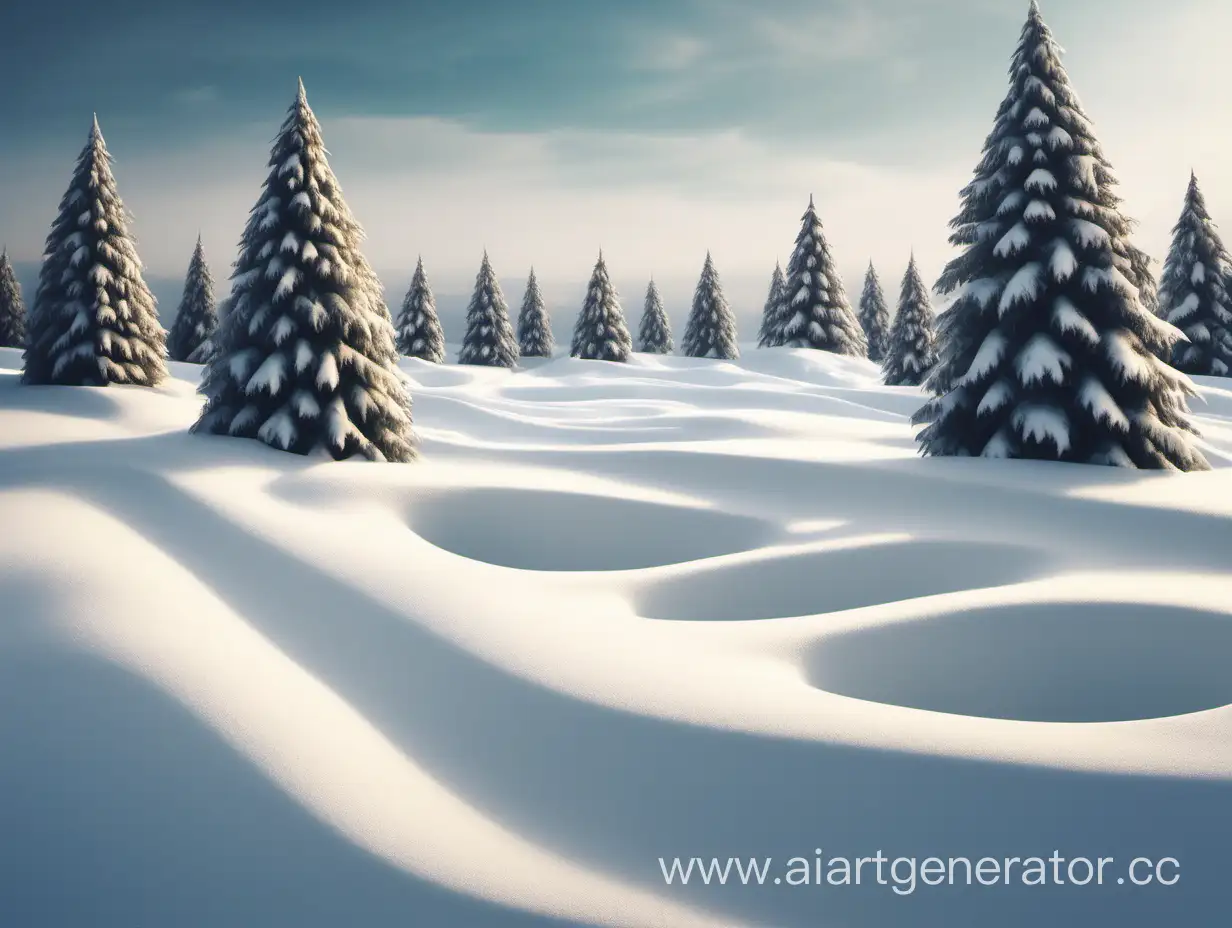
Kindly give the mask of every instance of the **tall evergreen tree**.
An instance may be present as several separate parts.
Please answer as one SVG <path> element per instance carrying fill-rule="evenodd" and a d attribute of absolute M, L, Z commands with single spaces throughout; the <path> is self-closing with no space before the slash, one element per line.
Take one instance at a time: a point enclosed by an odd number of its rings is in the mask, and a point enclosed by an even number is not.
<path fill-rule="evenodd" d="M 648 285 L 645 298 L 643 314 L 639 325 L 638 342 L 638 350 L 646 353 L 666 355 L 673 351 L 674 345 L 670 321 L 664 309 L 658 289 L 652 278 Z"/>
<path fill-rule="evenodd" d="M 467 326 L 459 356 L 459 363 L 486 366 L 515 367 L 520 352 L 509 318 L 506 300 L 485 249 L 466 317 Z"/>
<path fill-rule="evenodd" d="M 871 260 L 866 274 L 859 304 L 859 320 L 867 342 L 867 355 L 870 360 L 879 363 L 884 363 L 890 347 L 890 316 L 885 297 L 877 274 Z"/>
<path fill-rule="evenodd" d="M 555 346 L 550 317 L 546 309 L 545 303 L 533 267 L 530 271 L 517 323 L 520 354 L 524 357 L 552 357 Z"/>
<path fill-rule="evenodd" d="M 632 349 L 632 343 L 618 295 L 610 279 L 601 251 L 589 282 L 583 306 L 576 321 L 571 346 L 571 355 L 576 358 L 622 362 L 627 361 Z"/>
<path fill-rule="evenodd" d="M 1164 269 L 1160 291 L 1161 313 L 1165 319 L 1183 331 L 1189 342 L 1172 347 L 1172 363 L 1177 368 L 1191 374 L 1227 376 L 1232 369 L 1232 300 L 1229 296 L 1229 275 L 1232 271 L 1232 261 L 1209 214 L 1195 174 L 1191 176 L 1181 215 L 1173 230 L 1173 239 Z"/>
<path fill-rule="evenodd" d="M 930 424 L 919 434 L 924 454 L 1028 458 L 1155 468 L 1199 469 L 1208 465 L 1189 437 L 1185 380 L 1151 354 L 1172 332 L 1141 306 L 1129 241 L 1130 221 L 1120 212 L 1114 177 L 1060 61 L 1060 51 L 1033 0 L 1010 70 L 1012 87 L 1001 105 L 974 179 L 964 190 L 951 242 L 964 250 L 945 268 L 938 285 L 942 293 L 958 292 L 940 322 L 940 358 L 928 385 L 938 396 L 916 414 L 916 421 Z"/>
<path fill-rule="evenodd" d="M 38 287 L 29 315 L 22 379 L 24 383 L 99 386 L 115 383 L 151 386 L 165 379 L 165 332 L 159 322 L 154 298 L 143 279 L 141 262 L 128 229 L 129 217 L 118 194 L 106 145 L 96 118 L 46 242 Z"/>
<path fill-rule="evenodd" d="M 922 383 L 937 359 L 934 320 L 929 291 L 921 278 L 913 254 L 903 278 L 897 311 L 888 338 L 888 349 L 883 367 L 885 383 L 894 386 L 906 385 L 917 386 Z"/>
<path fill-rule="evenodd" d="M 324 453 L 337 460 L 359 455 L 370 460 L 402 462 L 415 458 L 410 399 L 398 367 L 393 322 L 376 277 L 361 250 L 364 232 L 348 207 L 327 158 L 319 123 L 309 106 L 302 82 L 272 148 L 267 179 L 247 223 L 232 277 L 231 306 L 222 319 L 200 389 L 208 401 L 193 431 L 252 439 L 295 454 Z"/>
<path fill-rule="evenodd" d="M 188 361 L 198 352 L 202 344 L 213 335 L 218 323 L 212 276 L 206 262 L 201 239 L 199 235 L 187 272 L 183 294 L 174 323 L 167 340 L 168 353 L 171 359 L 177 361 Z"/>
<path fill-rule="evenodd" d="M 443 363 L 445 359 L 445 342 L 442 327 L 436 310 L 434 296 L 424 270 L 422 257 L 418 257 L 416 268 L 396 321 L 397 349 L 401 354 L 422 359 L 434 363 Z"/>
<path fill-rule="evenodd" d="M 782 344 L 777 331 L 778 325 L 778 315 L 786 282 L 786 278 L 779 262 L 777 262 L 772 277 L 764 307 L 759 332 L 758 347 L 774 347 Z"/>
<path fill-rule="evenodd" d="M 787 269 L 784 296 L 778 311 L 777 344 L 800 348 L 812 348 L 850 356 L 866 356 L 867 347 L 862 329 L 849 303 L 811 196 Z"/>
<path fill-rule="evenodd" d="M 0 251 L 0 347 L 17 348 L 24 347 L 26 336 L 26 319 L 27 313 L 19 283 L 6 249 Z"/>
<path fill-rule="evenodd" d="M 682 344 L 682 354 L 692 357 L 733 360 L 739 357 L 735 317 L 724 294 L 719 276 L 713 264 L 711 256 L 708 251 L 694 295 L 690 315 L 687 322 Z"/>

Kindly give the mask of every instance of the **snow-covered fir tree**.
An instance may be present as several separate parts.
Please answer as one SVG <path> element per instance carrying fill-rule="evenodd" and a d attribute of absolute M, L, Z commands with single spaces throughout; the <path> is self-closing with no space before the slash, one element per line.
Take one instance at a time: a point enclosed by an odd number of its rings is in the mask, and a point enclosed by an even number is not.
<path fill-rule="evenodd" d="M 7 248 L 0 251 L 0 347 L 19 348 L 24 346 L 26 337 L 26 309 L 23 299 L 20 285 L 16 277 L 15 271 L 7 253 Z"/>
<path fill-rule="evenodd" d="M 191 353 L 187 360 L 191 363 L 208 364 L 214 356 L 215 348 L 218 336 L 218 331 L 231 307 L 232 301 L 230 295 L 217 303 L 215 314 L 217 321 L 214 332 L 200 343 L 198 347 Z"/>
<path fill-rule="evenodd" d="M 443 363 L 445 359 L 445 342 L 442 327 L 436 310 L 434 296 L 424 270 L 422 257 L 419 257 L 413 276 L 396 321 L 397 347 L 401 354 L 435 363 Z"/>
<path fill-rule="evenodd" d="M 22 379 L 24 383 L 99 386 L 115 383 L 151 386 L 165 379 L 165 332 L 159 322 L 155 300 L 143 278 L 141 262 L 128 229 L 129 217 L 119 196 L 104 139 L 96 118 L 46 242 L 36 295 L 30 309 Z"/>
<path fill-rule="evenodd" d="M 182 297 L 175 320 L 167 339 L 168 356 L 174 361 L 190 361 L 194 355 L 199 357 L 202 344 L 213 335 L 218 323 L 212 276 L 206 261 L 201 240 L 199 235 L 189 266 Z"/>
<path fill-rule="evenodd" d="M 275 448 L 299 454 L 324 453 L 338 460 L 358 455 L 371 460 L 401 462 L 415 458 L 410 398 L 399 370 L 393 322 L 376 277 L 361 250 L 364 232 L 350 210 L 329 164 L 320 128 L 301 84 L 272 148 L 267 179 L 247 223 L 232 277 L 231 306 L 222 319 L 200 389 L 208 401 L 193 431 L 255 439 Z"/>
<path fill-rule="evenodd" d="M 759 332 L 758 347 L 773 347 L 782 343 L 778 338 L 778 316 L 786 283 L 786 279 L 780 263 L 776 261 L 776 265 L 772 277 L 764 307 Z"/>
<path fill-rule="evenodd" d="M 651 279 L 648 284 L 638 335 L 638 351 L 653 354 L 670 355 L 675 347 L 669 318 L 666 313 L 655 281 Z"/>
<path fill-rule="evenodd" d="M 550 317 L 546 309 L 545 302 L 534 271 L 533 266 L 530 271 L 518 318 L 517 327 L 520 354 L 524 357 L 538 357 L 551 358 L 555 347 Z"/>
<path fill-rule="evenodd" d="M 1160 288 L 1160 311 L 1164 318 L 1184 332 L 1189 342 L 1180 342 L 1173 346 L 1171 356 L 1173 366 L 1187 373 L 1205 375 L 1228 376 L 1232 369 L 1232 301 L 1229 297 L 1229 275 L 1232 271 L 1232 261 L 1208 212 L 1196 175 L 1191 175 L 1181 215 L 1173 230 L 1172 244 L 1166 260 Z"/>
<path fill-rule="evenodd" d="M 883 366 L 885 384 L 896 386 L 917 386 L 922 383 L 937 359 L 934 318 L 929 291 L 919 274 L 913 254 L 902 282 L 897 311 L 887 339 L 888 345 Z"/>
<path fill-rule="evenodd" d="M 691 309 L 682 342 L 682 351 L 684 355 L 692 357 L 733 360 L 739 357 L 735 316 L 724 294 L 719 276 L 713 264 L 711 256 L 708 251 L 694 295 Z"/>
<path fill-rule="evenodd" d="M 867 355 L 870 360 L 879 363 L 883 363 L 889 351 L 890 315 L 879 278 L 871 261 L 866 274 L 860 299 L 858 317 L 867 342 Z"/>
<path fill-rule="evenodd" d="M 618 295 L 610 279 L 601 251 L 589 282 L 584 304 L 575 323 L 570 354 L 576 358 L 622 362 L 627 361 L 632 349 L 632 343 Z"/>
<path fill-rule="evenodd" d="M 518 360 L 519 348 L 510 322 L 506 300 L 485 249 L 466 316 L 467 325 L 459 355 L 459 363 L 485 366 L 514 367 Z"/>
<path fill-rule="evenodd" d="M 867 347 L 862 329 L 850 305 L 811 196 L 787 269 L 783 298 L 779 306 L 777 329 L 774 344 L 800 348 L 812 348 L 850 356 L 866 356 Z"/>
<path fill-rule="evenodd" d="M 1141 306 L 1129 237 L 1131 222 L 1120 212 L 1113 174 L 1060 61 L 1060 51 L 1033 0 L 1011 65 L 1011 82 L 972 182 L 965 187 L 951 242 L 963 251 L 945 267 L 938 290 L 957 294 L 939 324 L 940 358 L 928 385 L 938 396 L 916 414 L 916 421 L 929 423 L 919 436 L 924 454 L 1027 458 L 1154 468 L 1200 469 L 1208 465 L 1191 440 L 1185 397 L 1191 390 L 1184 379 L 1152 354 L 1174 332 Z"/>

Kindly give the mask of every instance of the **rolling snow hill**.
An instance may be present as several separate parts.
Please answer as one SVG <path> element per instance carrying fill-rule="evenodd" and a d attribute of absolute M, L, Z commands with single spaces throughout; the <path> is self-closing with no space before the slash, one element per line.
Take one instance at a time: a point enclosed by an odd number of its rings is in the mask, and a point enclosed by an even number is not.
<path fill-rule="evenodd" d="M 407 361 L 423 458 L 413 465 L 335 464 L 283 455 L 251 442 L 191 435 L 199 367 L 172 364 L 175 379 L 159 389 L 19 387 L 20 353 L 0 349 L 0 925 L 31 926 L 610 926 L 866 928 L 1209 925 L 1226 918 L 1232 779 L 1232 380 L 1204 380 L 1197 410 L 1213 472 L 1179 476 L 1027 462 L 919 459 L 908 420 L 919 391 L 881 386 L 871 363 L 803 350 L 749 350 L 735 363 L 635 355 L 627 365 L 557 359 L 514 372 Z M 909 894 L 865 879 L 863 886 L 665 885 L 659 858 L 773 857 L 771 877 L 820 847 L 826 856 L 1114 857 L 1103 886 L 919 885 Z M 1135 856 L 1178 859 L 1180 882 L 1139 887 L 1115 882 Z"/>

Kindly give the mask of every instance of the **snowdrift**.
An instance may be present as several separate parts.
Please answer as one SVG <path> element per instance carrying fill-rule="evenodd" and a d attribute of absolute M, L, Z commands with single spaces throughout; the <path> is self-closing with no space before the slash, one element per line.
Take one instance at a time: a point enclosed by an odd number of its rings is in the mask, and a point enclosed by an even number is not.
<path fill-rule="evenodd" d="M 1028 462 L 919 459 L 909 422 L 919 391 L 881 386 L 870 362 L 808 351 L 747 349 L 736 363 L 635 355 L 629 364 L 534 360 L 516 372 L 407 361 L 423 458 L 413 465 L 338 464 L 283 455 L 252 442 L 189 435 L 200 368 L 180 363 L 160 389 L 18 387 L 19 352 L 0 349 L 0 924 L 236 926 L 833 926 L 837 928 L 1214 924 L 1226 917 L 1227 823 L 1232 815 L 1232 394 L 1228 380 L 1200 380 L 1199 424 L 1213 472 L 1179 476 Z M 659 858 L 774 857 L 773 874 L 821 848 L 824 856 L 1115 857 L 1119 875 L 1135 856 L 1179 859 L 1182 879 L 1173 886 L 921 886 L 906 896 L 866 878 L 862 886 L 666 885 Z"/>

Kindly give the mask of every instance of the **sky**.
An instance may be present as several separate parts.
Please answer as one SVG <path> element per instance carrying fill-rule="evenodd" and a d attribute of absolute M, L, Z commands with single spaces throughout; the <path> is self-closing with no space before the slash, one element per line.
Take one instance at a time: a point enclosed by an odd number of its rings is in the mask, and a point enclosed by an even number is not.
<path fill-rule="evenodd" d="M 926 279 L 934 279 L 949 256 L 948 227 L 1007 85 L 1007 66 L 1027 11 L 1027 0 L 423 0 L 294 4 L 190 0 L 61 1 L 6 9 L 0 45 L 0 238 L 29 281 L 75 160 L 97 111 L 148 276 L 164 310 L 175 301 L 198 232 L 223 293 L 240 232 L 265 176 L 269 147 L 302 75 L 349 206 L 368 232 L 367 253 L 396 306 L 420 254 L 447 316 L 469 291 L 485 247 L 515 309 L 532 264 L 554 312 L 570 320 L 601 247 L 631 318 L 638 315 L 647 280 L 654 275 L 678 324 L 709 249 L 743 326 L 755 325 L 776 259 L 786 263 L 808 198 L 813 195 L 853 302 L 871 259 L 892 299 L 912 249 Z M 1065 65 L 1120 179 L 1126 212 L 1140 222 L 1138 244 L 1162 261 L 1191 169 L 1197 170 L 1215 220 L 1232 213 L 1232 124 L 1223 98 L 1232 76 L 1225 38 L 1232 29 L 1232 5 L 1223 0 L 1042 0 L 1043 13 L 1066 52 Z"/>

